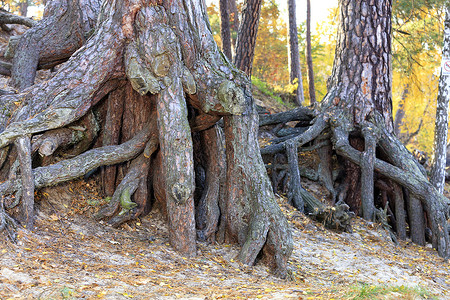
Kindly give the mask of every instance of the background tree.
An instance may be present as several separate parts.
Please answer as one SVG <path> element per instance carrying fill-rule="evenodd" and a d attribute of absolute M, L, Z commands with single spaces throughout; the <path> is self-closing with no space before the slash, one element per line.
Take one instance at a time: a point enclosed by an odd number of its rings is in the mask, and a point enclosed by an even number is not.
<path fill-rule="evenodd" d="M 441 67 L 441 71 L 439 83 L 439 91 L 437 101 L 434 146 L 434 160 L 430 180 L 437 190 L 442 194 L 444 190 L 445 177 L 446 156 L 448 129 L 448 109 L 450 97 L 450 75 L 445 75 Z M 445 30 L 442 55 L 442 58 L 450 58 L 450 6 L 448 6 L 446 10 L 445 25 Z"/>
<path fill-rule="evenodd" d="M 291 84 L 297 83 L 296 98 L 296 104 L 300 106 L 304 102 L 303 85 L 300 63 L 298 40 L 297 24 L 296 17 L 296 4 L 295 0 L 288 0 L 288 12 L 289 16 L 288 29 L 289 34 L 288 37 L 289 60 L 290 80 Z"/>
<path fill-rule="evenodd" d="M 310 0 L 307 0 L 307 7 L 306 30 L 306 49 L 307 67 L 308 81 L 310 101 L 311 105 L 316 103 L 315 91 L 314 78 L 314 73 L 312 57 L 311 34 L 311 7 Z"/>
<path fill-rule="evenodd" d="M 219 2 L 221 21 L 221 34 L 222 46 L 222 50 L 226 56 L 227 56 L 230 61 L 232 60 L 231 38 L 230 21 L 230 17 L 228 5 L 229 4 L 229 0 L 220 0 Z"/>
<path fill-rule="evenodd" d="M 286 37 L 287 35 L 286 25 L 283 20 L 278 6 L 272 2 L 265 2 L 262 6 L 260 16 L 260 22 L 256 44 L 252 72 L 252 76 L 256 77 L 269 83 L 273 86 L 278 86 L 280 87 L 289 85 L 288 54 Z"/>
<path fill-rule="evenodd" d="M 236 52 L 234 60 L 234 64 L 241 70 L 245 72 L 249 76 L 251 76 L 253 63 L 254 52 L 258 30 L 259 19 L 262 1 L 263 0 L 246 0 L 243 7 L 241 21 L 237 39 L 236 44 Z"/>
<path fill-rule="evenodd" d="M 13 194 L 25 204 L 19 212 L 24 223 L 33 224 L 33 198 L 29 197 L 30 189 L 24 190 L 24 183 L 34 183 L 35 189 L 73 179 L 99 167 L 128 162 L 125 167 L 103 171 L 103 178 L 116 184 L 111 201 L 100 211 L 98 218 L 108 219 L 111 224 L 116 225 L 144 214 L 152 207 L 151 194 L 155 195 L 157 205 L 167 215 L 170 242 L 175 249 L 186 255 L 196 255 L 195 240 L 235 242 L 242 246 L 238 259 L 247 264 L 253 264 L 259 256 L 280 276 L 285 276 L 287 260 L 292 251 L 292 237 L 286 220 L 275 200 L 259 151 L 257 138 L 258 120 L 252 98 L 249 79 L 223 58 L 211 34 L 203 2 L 189 1 L 106 1 L 101 5 L 96 29 L 82 48 L 75 52 L 51 79 L 38 85 L 31 86 L 20 93 L 1 98 L 4 108 L 0 119 L 1 175 L 5 180 L 0 186 L 0 194 L 7 197 L 5 207 L 15 206 Z M 1 210 L 1 228 L 11 226 L 11 219 Z M 70 158 L 54 159 L 58 154 L 70 152 Z M 224 122 L 223 130 L 215 124 L 222 118 Z M 39 42 L 29 37 L 23 36 L 30 42 Z M 60 30 L 56 33 L 64 36 L 68 33 Z M 194 194 L 195 183 L 201 188 Z M 185 6 L 191 9 L 188 15 Z M 226 155 L 226 170 L 223 159 Z"/>
<path fill-rule="evenodd" d="M 420 149 L 431 155 L 433 150 L 434 122 L 436 105 L 435 101 L 438 89 L 438 78 L 436 72 L 441 60 L 444 17 L 444 1 L 393 1 L 393 22 L 393 106 L 395 117 L 395 124 L 402 125 L 397 129 L 400 140 L 411 149 Z"/>

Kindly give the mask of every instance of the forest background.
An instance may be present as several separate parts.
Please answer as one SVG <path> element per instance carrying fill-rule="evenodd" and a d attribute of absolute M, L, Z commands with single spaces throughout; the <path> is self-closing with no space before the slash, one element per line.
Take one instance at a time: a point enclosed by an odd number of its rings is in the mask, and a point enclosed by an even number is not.
<path fill-rule="evenodd" d="M 393 66 L 392 91 L 394 122 L 396 132 L 400 139 L 411 151 L 420 150 L 432 158 L 437 94 L 441 61 L 445 11 L 442 5 L 436 5 L 439 1 L 433 0 L 429 1 L 425 0 L 416 1 L 398 0 L 393 2 L 393 33 L 392 42 Z M 284 104 L 294 106 L 287 95 L 291 94 L 296 90 L 296 86 L 289 83 L 287 16 L 287 2 L 265 0 L 262 5 L 253 66 L 252 81 L 255 86 Z M 316 98 L 320 101 L 327 94 L 327 80 L 332 71 L 337 32 L 338 0 L 312 2 L 312 52 Z M 310 100 L 306 72 L 306 1 L 297 1 L 297 15 L 301 68 L 304 91 L 304 106 L 310 105 Z M 2 0 L 1 7 L 38 19 L 42 16 L 44 6 L 42 0 Z M 216 41 L 221 47 L 219 0 L 207 0 L 211 28 Z M 238 11 L 242 9 L 243 1 L 237 1 Z M 232 27 L 231 32 L 234 41 L 237 34 Z"/>

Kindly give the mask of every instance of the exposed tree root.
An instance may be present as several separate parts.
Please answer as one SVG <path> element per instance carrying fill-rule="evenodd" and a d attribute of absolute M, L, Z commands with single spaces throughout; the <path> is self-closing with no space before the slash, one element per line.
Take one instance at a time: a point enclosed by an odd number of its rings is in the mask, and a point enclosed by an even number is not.
<path fill-rule="evenodd" d="M 13 86 L 21 91 L 33 85 L 38 65 L 42 68 L 50 68 L 60 63 L 65 61 L 78 49 L 85 43 L 90 31 L 94 28 L 100 8 L 100 1 L 96 0 L 65 0 L 61 1 L 54 1 L 46 5 L 45 18 L 37 23 L 20 38 L 19 42 L 14 48 L 14 53 L 13 64 L 11 72 Z M 86 7 L 82 14 L 76 8 L 79 7 Z"/>
<path fill-rule="evenodd" d="M 27 228 L 32 228 L 34 220 L 34 180 L 32 171 L 31 148 L 31 144 L 29 136 L 25 136 L 17 139 L 16 142 L 16 146 L 18 149 L 18 158 L 20 165 L 21 182 L 21 186 L 22 216 L 24 217 L 23 224 L 25 224 Z"/>
<path fill-rule="evenodd" d="M 71 159 L 64 160 L 60 162 L 47 166 L 33 169 L 34 184 L 37 189 L 45 186 L 49 186 L 77 178 L 85 174 L 94 169 L 104 165 L 111 165 L 127 161 L 135 157 L 144 150 L 146 144 L 152 134 L 149 124 L 131 140 L 117 146 L 106 146 L 89 150 Z M 8 180 L 0 184 L 0 195 L 6 195 L 11 194 L 21 189 L 21 183 L 19 179 L 14 180 Z"/>
<path fill-rule="evenodd" d="M 426 225 L 423 211 L 414 211 L 424 206 L 426 215 L 430 220 L 433 245 L 441 256 L 448 257 L 450 248 L 446 217 L 448 213 L 450 202 L 436 191 L 428 181 L 423 168 L 397 139 L 386 129 L 381 117 L 374 113 L 370 120 L 363 123 L 362 128 L 353 128 L 345 115 L 339 109 L 335 108 L 329 111 L 325 110 L 317 115 L 313 124 L 306 131 L 287 140 L 275 140 L 276 144 L 269 145 L 261 149 L 261 154 L 270 155 L 288 149 L 287 145 L 294 143 L 300 146 L 315 139 L 320 140 L 328 139 L 323 135 L 330 127 L 332 135 L 331 139 L 337 154 L 362 168 L 361 196 L 362 200 L 362 213 L 367 220 L 374 220 L 376 211 L 375 206 L 374 172 L 388 178 L 392 187 L 378 189 L 384 202 L 376 214 L 387 224 L 389 231 L 392 226 L 386 222 L 392 223 L 400 240 L 406 238 L 406 219 L 403 193 L 401 187 L 405 188 L 409 195 L 405 200 L 410 209 L 408 216 L 410 232 L 409 233 L 414 242 L 421 244 L 425 244 L 425 231 Z M 305 204 L 305 211 L 313 214 L 316 219 L 323 221 L 333 219 L 335 212 L 325 207 L 311 195 L 302 189 L 301 193 Z M 358 134 L 365 139 L 365 149 L 361 152 L 351 146 L 349 137 L 350 131 L 354 137 Z M 386 161 L 377 158 L 375 151 L 377 146 L 381 149 Z M 326 161 L 331 155 L 324 151 L 319 151 L 321 161 Z M 276 168 L 281 169 L 272 164 L 272 176 L 277 176 Z M 333 191 L 332 182 L 327 182 L 328 190 Z M 388 202 L 393 203 L 394 211 L 390 209 Z M 328 178 L 332 178 L 329 168 L 327 172 Z M 342 191 L 348 190 L 344 187 L 338 188 Z M 380 212 L 385 211 L 385 219 Z M 340 227 L 337 221 L 333 226 Z M 344 218 L 348 221 L 351 214 Z M 391 220 L 387 219 L 388 214 L 391 215 Z M 341 228 L 345 228 L 349 224 L 344 224 Z M 344 214 L 348 214 L 344 208 Z M 287 119 L 283 119 L 283 124 Z"/>

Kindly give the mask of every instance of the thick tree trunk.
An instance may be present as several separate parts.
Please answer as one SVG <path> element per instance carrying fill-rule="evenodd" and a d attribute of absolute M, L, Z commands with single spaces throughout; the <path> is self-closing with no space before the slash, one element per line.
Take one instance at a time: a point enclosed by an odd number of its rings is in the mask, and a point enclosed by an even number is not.
<path fill-rule="evenodd" d="M 212 242 L 215 238 L 239 243 L 242 247 L 239 257 L 245 264 L 254 264 L 259 253 L 279 276 L 286 276 L 287 260 L 292 251 L 292 240 L 289 226 L 274 197 L 258 148 L 258 119 L 249 86 L 249 80 L 222 56 L 210 32 L 203 1 L 191 0 L 162 1 L 162 5 L 152 1 L 104 2 L 96 31 L 83 48 L 76 52 L 51 80 L 25 90 L 22 94 L 8 96 L 1 101 L 13 111 L 12 118 L 0 114 L 0 145 L 3 157 L 8 157 L 6 147 L 24 136 L 57 131 L 67 136 L 75 121 L 86 116 L 97 102 L 108 99 L 108 104 L 99 106 L 97 114 L 108 119 L 103 124 L 102 140 L 95 143 L 103 146 L 51 165 L 34 168 L 32 172 L 36 188 L 73 179 L 99 167 L 129 161 L 129 167 L 120 167 L 116 173 L 105 170 L 103 177 L 106 181 L 116 177 L 116 186 L 108 185 L 106 191 L 110 194 L 115 187 L 110 203 L 99 212 L 98 218 L 110 218 L 109 223 L 116 225 L 146 213 L 149 203 L 150 187 L 154 187 L 154 194 L 169 222 L 169 240 L 174 248 L 186 255 L 196 255 L 196 232 L 200 239 Z M 201 149 L 205 161 L 201 163 L 206 174 L 205 187 L 194 200 L 195 175 L 201 180 L 201 172 L 194 174 L 194 162 L 192 132 L 199 131 L 206 149 Z M 0 185 L 1 196 L 19 191 L 21 180 L 9 179 Z M 226 161 L 226 179 L 222 136 L 215 124 L 223 115 L 225 119 Z M 7 172 L 10 164 L 5 164 L 3 171 Z M 142 125 L 144 130 L 135 134 Z"/>
<path fill-rule="evenodd" d="M 449 201 L 441 196 L 427 180 L 423 168 L 394 136 L 391 105 L 390 59 L 391 5 L 390 1 L 359 1 L 352 0 L 340 2 L 340 23 L 336 51 L 336 57 L 327 97 L 322 102 L 322 112 L 333 114 L 330 119 L 336 152 L 350 161 L 367 169 L 373 166 L 374 170 L 406 188 L 410 196 L 406 198 L 407 207 L 415 208 L 419 206 L 413 199 L 419 199 L 431 221 L 432 241 L 441 256 L 445 257 L 449 255 L 449 237 L 445 217 Z M 425 220 L 423 212 L 410 210 L 410 231 L 416 242 L 422 244 Z M 403 237 L 405 227 L 402 223 L 404 219 L 404 209 L 401 202 L 399 190 L 390 201 L 398 203 L 399 235 Z M 378 135 L 377 156 L 381 156 L 385 161 L 373 156 L 373 142 L 367 134 L 371 132 Z M 350 141 L 364 137 L 366 145 L 372 145 L 366 150 L 350 145 Z M 352 193 L 351 187 L 346 193 Z M 363 192 L 368 188 L 362 186 Z M 415 220 L 411 222 L 411 215 Z"/>
<path fill-rule="evenodd" d="M 304 103 L 304 97 L 302 77 L 300 63 L 300 59 L 298 41 L 297 25 L 296 16 L 296 0 L 288 0 L 289 25 L 288 40 L 289 61 L 290 81 L 291 84 L 295 84 L 297 81 L 296 98 L 296 103 L 299 107 Z"/>
<path fill-rule="evenodd" d="M 315 90 L 314 77 L 313 63 L 312 58 L 311 35 L 311 7 L 310 0 L 307 0 L 307 8 L 306 31 L 306 53 L 308 72 L 307 71 L 308 77 L 308 81 L 310 101 L 310 104 L 315 104 L 316 102 Z"/>
<path fill-rule="evenodd" d="M 434 150 L 434 160 L 432 168 L 430 181 L 438 191 L 439 193 L 443 193 L 445 180 L 446 155 L 448 124 L 448 109 L 450 97 L 450 75 L 445 75 L 441 69 L 437 102 L 435 127 Z M 442 57 L 448 59 L 450 56 L 450 6 L 446 8 L 444 39 Z"/>
<path fill-rule="evenodd" d="M 236 44 L 236 52 L 235 56 L 234 61 L 235 66 L 246 73 L 249 77 L 252 72 L 252 68 L 253 60 L 258 28 L 260 12 L 261 8 L 262 0 L 246 0 L 242 12 L 242 16 Z"/>

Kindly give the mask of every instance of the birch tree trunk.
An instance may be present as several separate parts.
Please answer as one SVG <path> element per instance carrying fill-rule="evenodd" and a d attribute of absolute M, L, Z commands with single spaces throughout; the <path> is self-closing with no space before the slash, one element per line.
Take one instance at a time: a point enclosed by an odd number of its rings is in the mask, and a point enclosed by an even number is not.
<path fill-rule="evenodd" d="M 435 129 L 434 148 L 434 160 L 431 172 L 431 176 L 430 180 L 433 185 L 438 191 L 440 193 L 444 193 L 445 176 L 447 139 L 448 131 L 448 109 L 450 97 L 450 75 L 444 74 L 444 70 L 441 67 L 436 113 Z M 447 7 L 446 10 L 444 32 L 444 38 L 442 56 L 443 59 L 450 59 L 450 7 Z"/>

